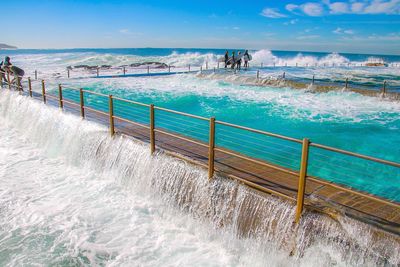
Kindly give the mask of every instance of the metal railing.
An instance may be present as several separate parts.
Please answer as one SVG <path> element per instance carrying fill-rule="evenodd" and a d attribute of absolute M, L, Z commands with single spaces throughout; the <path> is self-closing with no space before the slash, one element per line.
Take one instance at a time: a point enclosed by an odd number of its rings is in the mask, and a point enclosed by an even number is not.
<path fill-rule="evenodd" d="M 143 129 L 148 135 L 150 143 L 150 152 L 154 153 L 157 145 L 156 134 L 160 134 L 186 142 L 207 150 L 207 164 L 199 164 L 208 168 L 208 177 L 212 180 L 215 170 L 219 171 L 215 164 L 220 162 L 215 158 L 215 153 L 222 153 L 236 158 L 289 176 L 297 180 L 297 196 L 287 194 L 273 188 L 268 188 L 249 180 L 232 175 L 236 179 L 260 190 L 269 193 L 288 199 L 296 203 L 296 214 L 295 221 L 299 222 L 304 206 L 307 181 L 315 182 L 377 202 L 399 209 L 400 204 L 397 198 L 393 201 L 383 196 L 377 196 L 348 184 L 351 180 L 340 183 L 330 181 L 329 176 L 310 174 L 313 170 L 314 163 L 319 161 L 315 157 L 322 158 L 322 164 L 324 168 L 331 167 L 333 172 L 340 168 L 346 168 L 342 171 L 349 173 L 355 177 L 371 175 L 368 170 L 350 169 L 353 163 L 361 164 L 361 169 L 372 164 L 379 164 L 382 173 L 391 175 L 397 184 L 400 177 L 400 163 L 381 159 L 311 142 L 308 138 L 298 139 L 274 133 L 251 128 L 217 120 L 213 117 L 208 118 L 166 108 L 134 101 L 114 96 L 59 84 L 57 89 L 47 93 L 45 81 L 41 80 L 41 92 L 35 92 L 35 96 L 41 98 L 45 104 L 51 98 L 61 109 L 65 109 L 65 104 L 72 106 L 79 111 L 82 118 L 86 117 L 85 110 L 90 111 L 107 118 L 111 137 L 116 133 L 116 122 L 122 122 Z M 33 96 L 31 79 L 28 77 L 28 96 Z M 338 153 L 343 158 L 330 159 L 327 153 Z M 15 88 L 22 89 L 20 81 Z M 14 87 L 8 84 L 8 90 Z M 335 161 L 344 161 L 338 165 Z M 360 161 L 367 161 L 362 165 Z M 316 152 L 309 149 L 318 149 Z"/>

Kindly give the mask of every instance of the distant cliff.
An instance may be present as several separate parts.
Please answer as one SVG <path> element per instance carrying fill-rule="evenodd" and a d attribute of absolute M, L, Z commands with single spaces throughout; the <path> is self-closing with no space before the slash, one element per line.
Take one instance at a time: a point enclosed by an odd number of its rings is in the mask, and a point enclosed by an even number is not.
<path fill-rule="evenodd" d="M 5 44 L 4 43 L 0 43 L 0 50 L 3 49 L 17 49 L 17 47 Z"/>

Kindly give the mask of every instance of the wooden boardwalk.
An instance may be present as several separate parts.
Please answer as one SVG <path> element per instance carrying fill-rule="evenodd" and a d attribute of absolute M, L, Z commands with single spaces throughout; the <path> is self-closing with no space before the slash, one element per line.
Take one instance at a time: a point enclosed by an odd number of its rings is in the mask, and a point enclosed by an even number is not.
<path fill-rule="evenodd" d="M 376 226 L 387 231 L 400 235 L 400 211 L 398 203 L 391 204 L 377 198 L 370 198 L 364 193 L 360 193 L 314 177 L 307 176 L 305 204 L 308 209 L 315 210 L 325 213 L 334 218 L 341 215 L 345 215 Z M 274 194 L 290 201 L 296 201 L 299 179 L 299 175 L 291 170 L 284 171 L 276 169 L 272 163 L 270 167 L 229 154 L 229 150 L 221 151 L 217 149 L 215 156 L 215 170 L 219 175 L 235 179 L 261 191 Z M 156 128 L 155 134 L 156 146 L 170 154 L 180 157 L 205 167 L 208 165 L 208 143 L 203 146 L 158 131 L 167 131 L 164 129 Z M 143 127 L 115 119 L 115 129 L 117 133 L 124 134 L 145 142 L 150 142 L 150 132 L 148 128 Z M 109 116 L 85 109 L 85 118 L 109 126 Z M 80 115 L 80 106 L 64 103 L 64 110 Z M 58 106 L 58 101 L 48 97 L 48 104 Z M 192 140 L 189 136 L 181 136 L 187 139 Z M 34 94 L 35 99 L 42 96 Z M 171 132 L 176 135 L 180 134 Z"/>

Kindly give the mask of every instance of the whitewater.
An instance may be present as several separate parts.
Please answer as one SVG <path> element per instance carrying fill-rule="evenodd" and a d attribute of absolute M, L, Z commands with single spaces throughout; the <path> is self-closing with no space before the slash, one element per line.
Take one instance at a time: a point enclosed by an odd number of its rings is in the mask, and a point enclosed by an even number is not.
<path fill-rule="evenodd" d="M 0 95 L 0 174 L 2 185 L 0 189 L 0 266 L 34 265 L 181 266 L 319 266 L 334 265 L 338 266 L 357 265 L 370 266 L 400 263 L 399 244 L 395 236 L 384 233 L 377 234 L 372 227 L 346 218 L 341 218 L 336 221 L 318 214 L 307 213 L 298 227 L 293 224 L 294 207 L 276 198 L 260 194 L 232 181 L 219 177 L 209 183 L 205 171 L 185 162 L 165 155 L 161 152 L 154 157 L 149 156 L 148 146 L 126 137 L 109 138 L 107 129 L 102 126 L 82 120 L 14 93 L 2 91 Z"/>
<path fill-rule="evenodd" d="M 15 93 L 1 90 L 0 98 L 0 266 L 64 265 L 85 266 L 353 266 L 395 266 L 400 264 L 400 242 L 398 237 L 344 216 L 332 218 L 307 210 L 298 226 L 293 223 L 295 207 L 275 197 L 259 193 L 229 179 L 217 177 L 210 183 L 204 169 L 167 155 L 160 151 L 150 157 L 149 146 L 126 136 L 109 137 L 108 129 L 101 125 L 86 121 Z M 139 62 L 161 62 L 185 70 L 189 63 L 198 68 L 206 63 L 213 67 L 223 50 L 156 49 L 122 50 L 82 49 L 78 50 L 24 50 L 10 51 L 13 63 L 24 68 L 29 77 L 38 69 L 39 80 L 33 81 L 34 91 L 41 93 L 40 79 L 45 79 L 48 93 L 56 93 L 58 83 L 173 109 L 207 117 L 215 116 L 221 120 L 299 138 L 307 137 L 316 142 L 398 162 L 400 151 L 399 145 L 400 113 L 400 102 L 343 91 L 320 93 L 286 87 L 281 88 L 240 84 L 247 75 L 255 75 L 256 67 L 243 74 L 229 73 L 222 79 L 211 74 L 204 78 L 197 74 L 154 78 L 95 79 L 93 71 L 73 69 L 74 78 L 66 80 L 66 67 L 82 64 L 93 65 L 111 64 L 110 72 L 121 71 L 119 66 Z M 392 65 L 382 68 L 347 67 L 368 60 L 369 55 L 346 55 L 334 53 L 278 52 L 253 50 L 254 65 L 269 64 L 268 68 L 260 69 L 261 76 L 279 77 L 286 70 L 288 77 L 307 78 L 316 74 L 324 79 L 340 79 L 347 77 L 376 86 L 380 85 L 383 77 L 395 85 L 400 84 L 399 58 L 395 56 L 381 56 Z M 352 182 L 370 192 L 383 195 L 389 199 L 399 199 L 398 173 L 391 173 L 359 180 L 347 171 L 340 182 Z M 340 171 L 343 166 L 336 166 L 340 159 L 322 164 Z M 272 64 L 291 65 L 303 65 L 274 68 Z M 310 172 L 320 167 L 311 164 Z M 132 72 L 146 71 L 132 68 Z"/>

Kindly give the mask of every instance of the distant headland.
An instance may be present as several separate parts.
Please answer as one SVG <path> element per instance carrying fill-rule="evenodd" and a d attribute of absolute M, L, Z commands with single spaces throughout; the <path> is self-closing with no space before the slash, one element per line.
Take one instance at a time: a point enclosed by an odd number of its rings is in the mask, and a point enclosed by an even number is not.
<path fill-rule="evenodd" d="M 0 43 L 0 50 L 5 49 L 19 49 L 15 46 L 13 46 L 2 43 Z"/>

